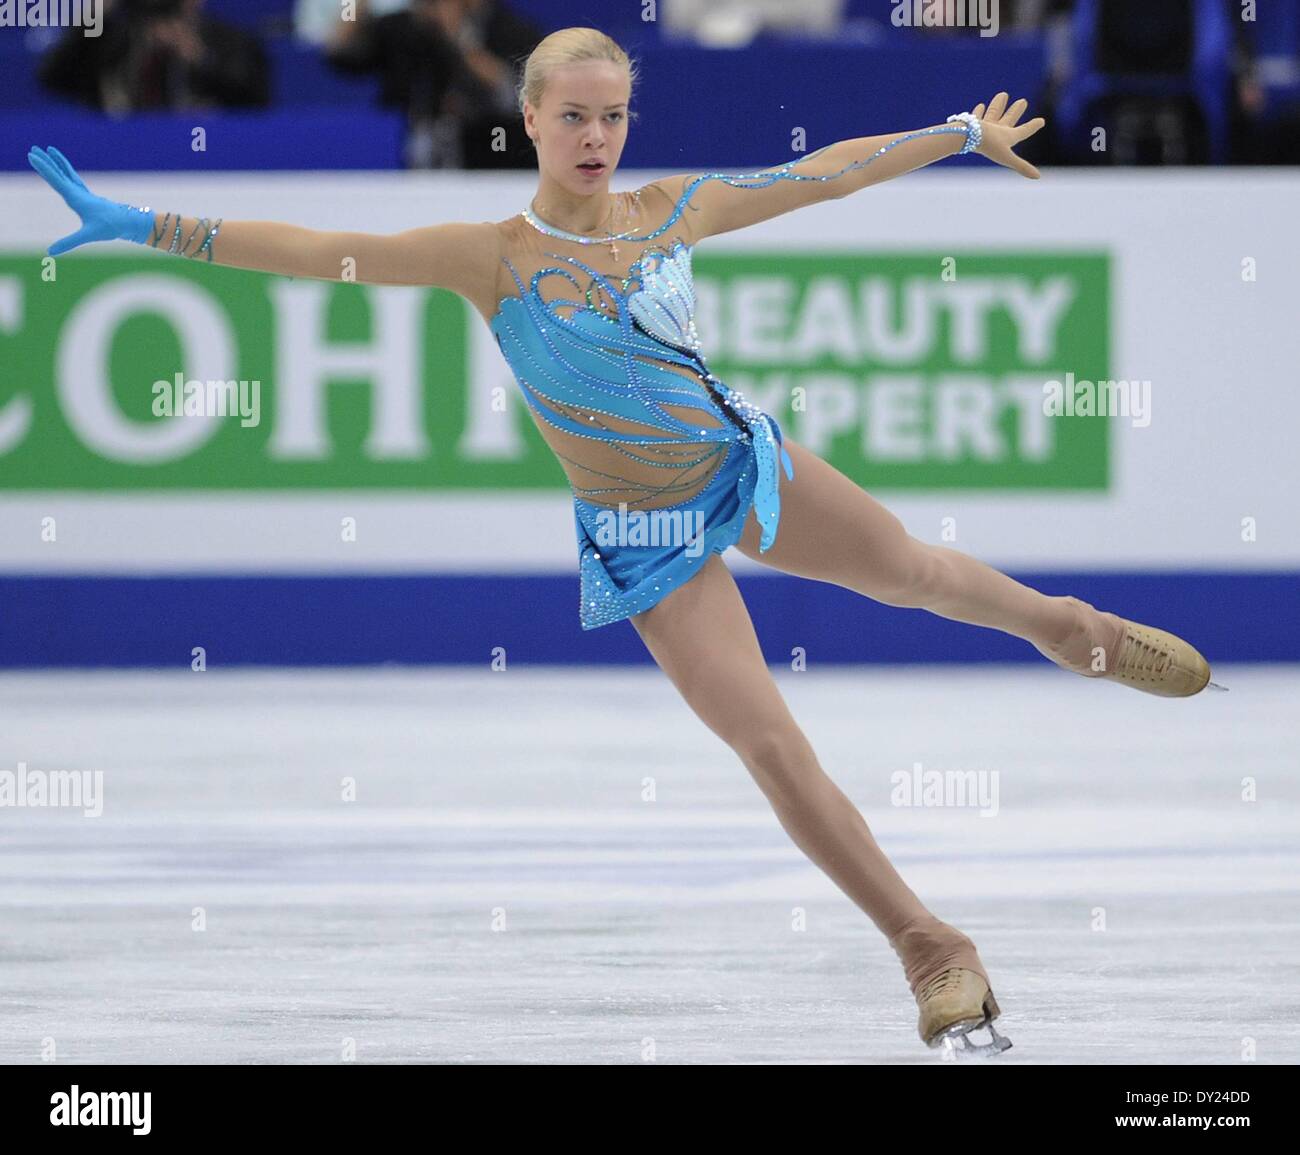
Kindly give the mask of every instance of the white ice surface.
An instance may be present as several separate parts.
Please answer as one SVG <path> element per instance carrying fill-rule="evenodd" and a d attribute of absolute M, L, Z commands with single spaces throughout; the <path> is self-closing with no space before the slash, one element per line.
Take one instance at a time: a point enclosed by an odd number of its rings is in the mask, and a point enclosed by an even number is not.
<path fill-rule="evenodd" d="M 360 1062 L 938 1062 L 914 1035 L 915 1011 L 896 959 L 872 924 L 790 841 L 738 759 L 694 717 L 657 670 L 512 669 L 8 674 L 0 676 L 0 772 L 103 771 L 104 811 L 0 806 L 0 1062 L 37 1063 L 52 1038 L 59 1062 L 338 1062 L 349 1038 Z M 1300 668 L 1216 669 L 1231 692 L 1168 702 L 1041 665 L 983 669 L 844 669 L 776 675 L 826 769 L 860 808 L 907 881 L 937 913 L 977 941 L 1015 1047 L 996 1062 L 1217 1063 L 1300 1061 Z M 998 811 L 890 805 L 891 773 L 923 769 L 997 771 Z M 355 779 L 356 801 L 341 801 L 345 779 Z"/>

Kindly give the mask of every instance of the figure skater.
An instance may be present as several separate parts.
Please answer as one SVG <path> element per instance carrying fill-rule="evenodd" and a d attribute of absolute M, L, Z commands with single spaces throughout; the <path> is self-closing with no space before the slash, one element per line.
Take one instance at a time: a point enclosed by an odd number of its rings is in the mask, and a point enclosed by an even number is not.
<path fill-rule="evenodd" d="M 555 31 L 526 59 L 519 95 L 525 128 L 536 149 L 540 180 L 530 206 L 506 221 L 438 224 L 393 235 L 314 231 L 284 223 L 208 220 L 115 204 L 92 194 L 58 150 L 33 148 L 29 161 L 82 218 L 82 228 L 49 247 L 53 256 L 90 241 L 125 239 L 191 258 L 276 274 L 337 281 L 349 259 L 363 284 L 438 286 L 461 295 L 481 313 L 513 372 L 539 430 L 562 464 L 573 494 L 579 554 L 580 622 L 587 630 L 629 618 L 655 660 L 703 722 L 738 754 L 794 842 L 869 916 L 896 952 L 919 1010 L 918 1032 L 925 1043 L 993 1053 L 1011 1045 L 991 1027 L 1000 1011 L 972 940 L 932 914 L 896 872 L 856 808 L 830 779 L 789 711 L 765 662 L 739 590 L 720 556 L 730 546 L 787 574 L 834 583 L 889 605 L 913 607 L 1021 637 L 1063 668 L 1172 698 L 1198 693 L 1210 679 L 1206 660 L 1181 638 L 1102 612 L 1073 597 L 1046 596 L 959 552 L 923 543 L 857 484 L 782 433 L 776 421 L 708 371 L 694 324 L 691 261 L 695 245 L 712 236 L 853 193 L 955 154 L 973 152 L 1034 180 L 1040 174 L 1013 149 L 1044 126 L 1040 117 L 1021 124 L 1027 103 L 998 92 L 991 102 L 916 131 L 846 140 L 753 174 L 687 173 L 612 194 L 608 188 L 626 142 L 635 67 L 617 43 L 593 28 Z M 639 518 L 661 529 L 694 525 L 692 533 L 611 533 Z M 975 1045 L 968 1034 L 987 1025 L 993 1042 Z"/>

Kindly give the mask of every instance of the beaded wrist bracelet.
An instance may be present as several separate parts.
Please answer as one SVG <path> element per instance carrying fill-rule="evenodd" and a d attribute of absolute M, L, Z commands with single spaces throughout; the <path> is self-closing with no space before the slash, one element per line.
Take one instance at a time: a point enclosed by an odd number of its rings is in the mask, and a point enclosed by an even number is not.
<path fill-rule="evenodd" d="M 963 122 L 966 127 L 967 138 L 963 147 L 957 155 L 962 155 L 977 150 L 982 142 L 982 122 L 972 114 L 968 112 L 962 112 L 948 117 L 946 123 Z"/>

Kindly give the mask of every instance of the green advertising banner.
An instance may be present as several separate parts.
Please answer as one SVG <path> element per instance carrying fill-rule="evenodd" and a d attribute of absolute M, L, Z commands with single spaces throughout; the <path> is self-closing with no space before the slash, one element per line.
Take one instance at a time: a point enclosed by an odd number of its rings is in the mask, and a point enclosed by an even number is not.
<path fill-rule="evenodd" d="M 0 258 L 0 487 L 11 490 L 158 490 L 445 489 L 565 486 L 563 474 L 519 399 L 502 388 L 508 372 L 476 312 L 445 291 L 289 279 L 148 255 L 130 258 Z M 1043 399 L 1049 381 L 1101 381 L 1109 377 L 1110 263 L 1105 254 L 723 253 L 695 255 L 699 330 L 712 372 L 777 418 L 785 431 L 866 487 L 881 489 L 1105 490 L 1108 482 L 1107 421 L 1097 416 L 1049 416 Z"/>

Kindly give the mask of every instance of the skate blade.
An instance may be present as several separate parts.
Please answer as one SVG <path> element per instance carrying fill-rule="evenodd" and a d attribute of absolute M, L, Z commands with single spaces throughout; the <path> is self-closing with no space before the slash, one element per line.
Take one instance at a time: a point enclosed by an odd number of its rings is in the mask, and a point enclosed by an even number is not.
<path fill-rule="evenodd" d="M 930 1045 L 936 1048 L 942 1048 L 944 1060 L 960 1058 L 984 1058 L 991 1057 L 1011 1048 L 1012 1044 L 1009 1038 L 999 1035 L 990 1019 L 971 1025 L 956 1025 L 941 1033 Z M 970 1038 L 971 1033 L 984 1028 L 989 1032 L 991 1041 L 987 1043 L 973 1043 Z"/>
<path fill-rule="evenodd" d="M 1206 688 L 1214 689 L 1219 692 L 1228 692 L 1229 688 L 1212 681 L 1206 683 Z"/>

